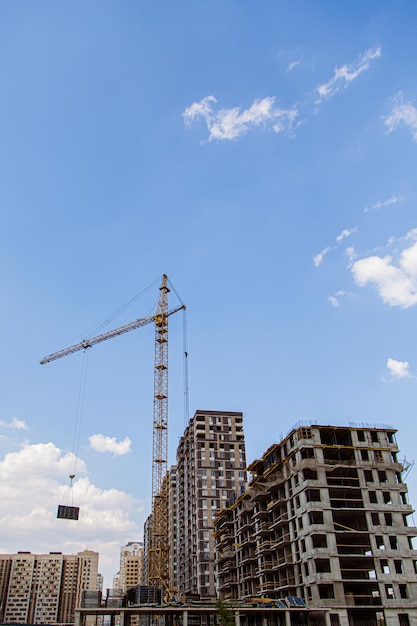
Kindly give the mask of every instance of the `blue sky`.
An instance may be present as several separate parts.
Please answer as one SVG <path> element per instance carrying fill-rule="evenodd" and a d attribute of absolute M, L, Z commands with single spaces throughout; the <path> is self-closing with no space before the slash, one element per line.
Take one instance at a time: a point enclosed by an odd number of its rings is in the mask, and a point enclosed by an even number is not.
<path fill-rule="evenodd" d="M 301 419 L 327 424 L 376 423 L 396 426 L 402 457 L 415 458 L 417 369 L 415 333 L 417 294 L 417 82 L 415 69 L 417 10 L 414 2 L 370 1 L 366 3 L 199 1 L 167 2 L 115 1 L 3 1 L 0 6 L 0 216 L 1 307 L 0 490 L 5 507 L 0 526 L 0 551 L 99 549 L 107 586 L 118 567 L 118 546 L 139 537 L 150 505 L 153 372 L 153 330 L 149 326 L 89 350 L 74 496 L 82 511 L 78 525 L 55 520 L 55 507 L 67 494 L 83 357 L 82 353 L 40 367 L 40 358 L 77 340 L 166 272 L 187 306 L 190 413 L 198 409 L 243 411 L 248 461 L 258 457 Z M 180 313 L 170 319 L 170 463 L 184 428 L 183 393 L 183 321 Z M 151 314 L 158 294 L 157 286 L 113 322 L 117 325 Z M 417 503 L 417 472 L 408 475 L 411 502 Z"/>

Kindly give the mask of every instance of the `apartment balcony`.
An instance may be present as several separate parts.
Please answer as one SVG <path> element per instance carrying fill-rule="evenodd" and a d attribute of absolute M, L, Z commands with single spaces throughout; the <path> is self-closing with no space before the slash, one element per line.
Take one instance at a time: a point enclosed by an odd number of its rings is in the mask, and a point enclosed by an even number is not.
<path fill-rule="evenodd" d="M 266 521 L 259 524 L 255 525 L 254 536 L 264 535 L 266 534 L 270 534 L 271 530 L 270 527 L 269 522 Z"/>
<path fill-rule="evenodd" d="M 247 518 L 242 518 L 240 521 L 238 532 L 242 532 L 244 530 L 251 528 L 252 524 L 252 521 Z"/>
<path fill-rule="evenodd" d="M 267 517 L 269 517 L 269 511 L 266 509 L 257 509 L 253 514 L 253 518 L 254 520 L 258 520 Z"/>
<path fill-rule="evenodd" d="M 235 556 L 235 551 L 231 549 L 221 550 L 217 550 L 218 557 L 217 558 L 219 565 L 224 563 L 228 561 Z"/>
<path fill-rule="evenodd" d="M 289 533 L 284 534 L 280 537 L 272 541 L 272 545 L 274 549 L 278 548 L 278 547 L 289 544 L 291 541 L 290 533 L 288 532 Z"/>
<path fill-rule="evenodd" d="M 239 547 L 249 546 L 255 544 L 255 541 L 253 537 L 249 535 L 248 535 L 240 540 L 236 545 Z"/>
<path fill-rule="evenodd" d="M 257 556 L 254 554 L 248 553 L 250 554 L 242 555 L 240 558 L 240 564 L 243 564 L 252 562 L 257 560 Z"/>
<path fill-rule="evenodd" d="M 255 574 L 258 576 L 262 574 L 272 573 L 272 561 L 264 561 L 263 563 L 257 565 L 259 566 L 255 569 Z"/>
<path fill-rule="evenodd" d="M 265 540 L 263 541 L 257 545 L 255 551 L 257 555 L 261 553 L 272 552 L 275 550 L 274 544 L 275 542 L 271 540 Z"/>
<path fill-rule="evenodd" d="M 282 498 L 278 498 L 278 499 L 271 500 L 267 505 L 267 510 L 269 511 L 273 511 L 277 508 L 281 507 L 281 506 L 286 508 L 286 499 Z"/>
<path fill-rule="evenodd" d="M 275 529 L 279 527 L 285 523 L 288 522 L 288 516 L 289 518 L 287 511 L 286 511 L 284 512 L 283 512 L 278 516 L 273 519 L 270 524 L 270 530 Z"/>
<path fill-rule="evenodd" d="M 263 582 L 258 585 L 257 586 L 258 593 L 262 594 L 270 592 L 275 590 L 275 583 L 272 581 L 265 581 L 267 582 Z"/>
<path fill-rule="evenodd" d="M 219 574 L 221 574 L 228 571 L 235 566 L 234 562 L 229 558 L 230 559 L 224 559 L 222 562 L 218 561 L 218 568 Z"/>
<path fill-rule="evenodd" d="M 288 554 L 278 558 L 273 559 L 272 564 L 272 569 L 274 570 L 278 570 L 288 566 L 292 566 L 294 564 L 295 560 L 292 554 Z"/>

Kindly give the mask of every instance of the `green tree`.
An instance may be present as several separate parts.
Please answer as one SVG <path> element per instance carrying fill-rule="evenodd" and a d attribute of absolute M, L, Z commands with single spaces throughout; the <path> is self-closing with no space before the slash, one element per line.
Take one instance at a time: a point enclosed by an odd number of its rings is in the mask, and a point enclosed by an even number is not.
<path fill-rule="evenodd" d="M 235 626 L 235 620 L 234 613 L 233 609 L 222 600 L 218 599 L 216 602 L 216 610 L 217 624 L 220 626 Z"/>

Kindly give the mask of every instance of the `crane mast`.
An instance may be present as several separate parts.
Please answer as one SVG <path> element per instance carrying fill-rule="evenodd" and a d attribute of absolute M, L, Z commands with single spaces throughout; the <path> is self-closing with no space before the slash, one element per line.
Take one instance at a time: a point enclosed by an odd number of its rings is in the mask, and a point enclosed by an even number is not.
<path fill-rule="evenodd" d="M 169 556 L 167 506 L 167 487 L 165 479 L 167 471 L 168 435 L 168 326 L 167 309 L 169 289 L 167 285 L 167 278 L 164 274 L 160 291 L 155 322 L 154 392 L 153 415 L 153 447 L 152 470 L 152 520 L 150 538 L 148 569 L 148 581 L 150 586 L 161 587 L 165 592 L 169 590 L 169 577 L 168 564 Z"/>
<path fill-rule="evenodd" d="M 150 586 L 159 587 L 165 595 L 170 595 L 169 572 L 169 564 L 168 521 L 167 511 L 168 507 L 168 482 L 167 478 L 168 458 L 168 316 L 186 308 L 183 304 L 168 311 L 168 278 L 163 274 L 156 314 L 152 316 L 138 319 L 130 323 L 92 338 L 83 340 L 79 343 L 44 357 L 39 363 L 45 364 L 81 350 L 85 350 L 97 344 L 151 323 L 155 323 L 154 378 L 152 460 L 152 520 L 149 544 L 148 567 L 148 582 Z"/>

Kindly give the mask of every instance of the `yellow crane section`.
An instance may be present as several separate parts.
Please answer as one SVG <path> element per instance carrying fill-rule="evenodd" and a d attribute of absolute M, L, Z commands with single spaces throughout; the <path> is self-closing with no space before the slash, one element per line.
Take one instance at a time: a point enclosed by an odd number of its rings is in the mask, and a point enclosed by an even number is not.
<path fill-rule="evenodd" d="M 148 565 L 148 581 L 151 586 L 161 587 L 165 596 L 170 595 L 168 566 L 169 554 L 167 514 L 168 503 L 167 498 L 167 481 L 163 481 L 167 475 L 168 463 L 167 455 L 168 451 L 168 317 L 177 312 L 186 308 L 184 303 L 168 311 L 168 278 L 163 274 L 156 314 L 145 318 L 141 318 L 113 330 L 101 334 L 54 353 L 43 358 L 40 363 L 45 364 L 82 350 L 90 348 L 97 344 L 152 323 L 155 323 L 154 387 L 153 416 L 152 486 L 152 518 Z"/>

